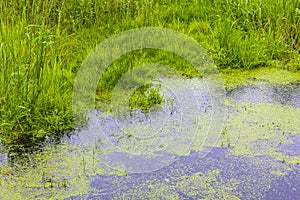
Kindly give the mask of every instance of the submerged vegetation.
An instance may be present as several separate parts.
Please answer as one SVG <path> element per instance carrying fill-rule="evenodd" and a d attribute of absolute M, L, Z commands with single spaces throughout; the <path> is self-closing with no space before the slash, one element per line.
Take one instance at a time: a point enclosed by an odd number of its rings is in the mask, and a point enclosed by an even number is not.
<path fill-rule="evenodd" d="M 250 70 L 260 67 L 274 67 L 283 70 L 300 71 L 299 41 L 300 23 L 300 1 L 296 0 L 255 0 L 251 1 L 243 0 L 191 0 L 187 1 L 165 0 L 144 0 L 140 1 L 130 0 L 89 0 L 71 1 L 46 0 L 40 1 L 2 0 L 0 5 L 0 139 L 9 147 L 15 145 L 25 147 L 42 139 L 48 134 L 59 134 L 63 131 L 72 128 L 72 88 L 76 73 L 82 62 L 94 47 L 105 39 L 122 31 L 140 27 L 161 27 L 173 29 L 194 38 L 198 42 L 209 52 L 219 69 L 225 73 L 234 69 L 241 71 Z M 186 61 L 172 54 L 166 52 L 147 49 L 125 55 L 111 65 L 101 78 L 95 98 L 104 102 L 109 102 L 112 90 L 120 77 L 129 70 L 144 63 L 155 62 L 163 63 L 173 67 L 183 75 L 187 77 L 199 75 Z M 150 89 L 147 94 L 152 98 L 144 98 L 132 97 L 132 106 L 141 108 L 158 104 L 163 100 L 156 89 Z M 141 88 L 137 93 L 146 92 L 145 88 Z"/>

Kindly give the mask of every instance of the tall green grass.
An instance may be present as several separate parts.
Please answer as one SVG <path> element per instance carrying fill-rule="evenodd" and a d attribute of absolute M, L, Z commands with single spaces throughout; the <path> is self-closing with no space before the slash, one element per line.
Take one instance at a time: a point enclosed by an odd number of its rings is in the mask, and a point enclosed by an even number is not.
<path fill-rule="evenodd" d="M 7 146 L 20 145 L 24 147 L 29 146 L 42 139 L 48 134 L 56 134 L 72 127 L 72 107 L 71 97 L 73 82 L 81 63 L 92 49 L 100 42 L 116 33 L 133 28 L 150 26 L 171 28 L 194 38 L 208 50 L 220 70 L 230 68 L 240 68 L 251 69 L 264 66 L 273 61 L 300 70 L 299 61 L 300 0 L 280 0 L 276 2 L 272 0 L 191 0 L 187 1 L 171 0 L 81 0 L 77 1 L 65 0 L 33 0 L 29 1 L 17 0 L 2 0 L 0 5 L 0 137 Z M 130 54 L 115 62 L 103 76 L 99 84 L 98 99 L 105 101 L 109 101 L 112 89 L 119 77 L 129 69 L 146 62 L 151 61 L 163 62 L 173 66 L 184 75 L 189 76 L 196 74 L 190 67 L 180 68 L 180 66 L 189 66 L 183 60 L 165 52 L 152 53 L 151 51 L 143 51 L 135 55 Z"/>

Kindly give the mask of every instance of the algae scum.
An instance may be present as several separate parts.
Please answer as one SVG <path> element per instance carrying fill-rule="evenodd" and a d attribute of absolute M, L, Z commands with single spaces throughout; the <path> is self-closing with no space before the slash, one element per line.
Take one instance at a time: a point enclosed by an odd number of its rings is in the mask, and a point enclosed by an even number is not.
<path fill-rule="evenodd" d="M 173 78 L 162 78 L 158 81 L 165 82 L 161 90 L 165 97 L 161 107 L 147 114 L 137 110 L 126 117 L 118 117 L 108 112 L 90 111 L 90 120 L 86 128 L 62 139 L 59 144 L 49 143 L 42 152 L 38 152 L 28 155 L 25 164 L 20 161 L 10 165 L 6 153 L 0 154 L 1 168 L 0 195 L 2 199 L 50 198 L 57 199 L 215 199 L 300 199 L 300 85 L 296 77 L 285 74 L 283 78 L 289 77 L 290 81 L 285 82 L 277 77 L 272 77 L 269 73 L 276 74 L 271 69 L 262 73 L 243 75 L 235 82 L 224 75 L 224 80 L 235 86 L 226 89 L 226 97 L 222 103 L 227 111 L 222 133 L 211 134 L 210 123 L 213 117 L 212 99 L 204 81 L 197 79 L 178 80 Z"/>

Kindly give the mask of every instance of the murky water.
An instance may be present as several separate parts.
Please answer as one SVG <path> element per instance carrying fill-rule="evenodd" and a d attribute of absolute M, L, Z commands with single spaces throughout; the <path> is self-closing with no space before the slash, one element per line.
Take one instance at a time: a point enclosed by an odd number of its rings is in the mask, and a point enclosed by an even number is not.
<path fill-rule="evenodd" d="M 0 198 L 7 199 L 38 198 L 77 199 L 233 199 L 300 199 L 300 84 L 273 85 L 262 82 L 255 85 L 244 86 L 228 91 L 223 103 L 227 110 L 226 121 L 223 125 L 223 131 L 219 133 L 210 132 L 210 126 L 213 115 L 212 99 L 205 83 L 197 80 L 191 80 L 184 83 L 176 84 L 171 81 L 166 83 L 163 92 L 169 101 L 165 101 L 162 108 L 147 115 L 137 111 L 132 115 L 127 115 L 123 119 L 112 114 L 99 111 L 91 111 L 88 126 L 70 137 L 64 137 L 60 145 L 48 144 L 43 152 L 31 155 L 31 165 L 14 167 L 7 165 L 7 154 L 0 154 L 1 171 L 2 177 L 0 183 Z"/>

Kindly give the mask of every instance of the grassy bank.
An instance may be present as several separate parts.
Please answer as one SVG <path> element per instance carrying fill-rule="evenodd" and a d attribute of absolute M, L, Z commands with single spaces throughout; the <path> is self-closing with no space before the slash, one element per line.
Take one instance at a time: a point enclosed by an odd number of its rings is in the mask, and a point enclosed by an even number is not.
<path fill-rule="evenodd" d="M 260 67 L 271 66 L 289 70 L 300 70 L 299 46 L 300 18 L 300 0 L 281 0 L 277 2 L 270 0 L 255 0 L 251 1 L 243 0 L 195 0 L 185 1 L 157 0 L 127 1 L 119 0 L 109 1 L 97 0 L 93 1 L 89 0 L 72 1 L 66 0 L 43 0 L 39 1 L 5 0 L 0 2 L 0 128 L 1 138 L 8 146 L 17 145 L 23 147 L 34 143 L 48 134 L 59 134 L 64 130 L 72 128 L 72 90 L 74 79 L 81 63 L 93 48 L 106 38 L 125 30 L 140 27 L 163 27 L 173 29 L 194 38 L 198 42 L 210 53 L 220 70 L 237 69 L 249 70 Z M 151 62 L 159 62 L 173 66 L 182 74 L 189 77 L 196 74 L 187 62 L 179 58 L 174 59 L 174 55 L 164 52 L 154 52 L 150 49 L 126 55 L 115 62 L 103 76 L 99 84 L 97 99 L 106 102 L 110 100 L 111 91 L 119 78 L 129 69 L 141 64 Z"/>

